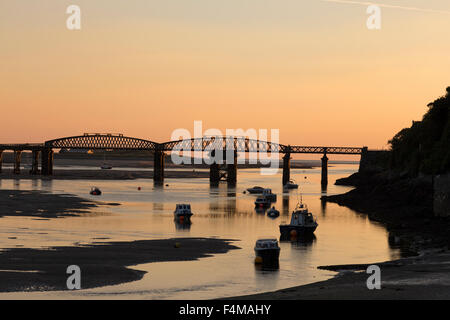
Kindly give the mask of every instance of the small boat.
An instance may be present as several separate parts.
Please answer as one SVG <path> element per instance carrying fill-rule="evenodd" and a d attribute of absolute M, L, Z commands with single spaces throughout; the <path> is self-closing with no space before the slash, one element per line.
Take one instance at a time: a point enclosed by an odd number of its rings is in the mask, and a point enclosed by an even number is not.
<path fill-rule="evenodd" d="M 298 189 L 298 184 L 296 184 L 294 180 L 291 180 L 282 187 L 286 190 L 294 189 Z"/>
<path fill-rule="evenodd" d="M 256 257 L 260 257 L 262 259 L 261 263 L 266 263 L 276 261 L 278 261 L 280 253 L 280 247 L 279 247 L 277 239 L 259 239 L 261 240 L 257 240 L 254 249 Z"/>
<path fill-rule="evenodd" d="M 247 191 L 251 194 L 261 194 L 263 191 L 265 189 L 259 186 L 255 186 L 251 188 L 248 188 Z"/>
<path fill-rule="evenodd" d="M 256 207 L 269 207 L 271 203 L 266 197 L 262 196 L 258 196 L 254 203 Z"/>
<path fill-rule="evenodd" d="M 102 194 L 101 190 L 100 189 L 96 187 L 92 187 L 90 193 L 92 195 L 94 195 L 98 196 Z"/>
<path fill-rule="evenodd" d="M 107 169 L 105 170 L 112 169 L 112 165 L 105 163 L 104 162 L 101 166 L 101 169 Z"/>
<path fill-rule="evenodd" d="M 267 215 L 272 218 L 275 218 L 279 216 L 280 214 L 281 213 L 277 210 L 276 210 L 274 206 L 272 208 L 267 211 Z"/>
<path fill-rule="evenodd" d="M 262 195 L 264 197 L 269 201 L 272 202 L 276 202 L 277 200 L 277 195 L 273 193 L 271 189 L 264 189 Z"/>
<path fill-rule="evenodd" d="M 177 204 L 175 209 L 174 214 L 175 219 L 184 220 L 189 220 L 190 218 L 193 214 L 191 211 L 191 205 L 189 204 Z"/>
<path fill-rule="evenodd" d="M 317 228 L 318 224 L 315 218 L 308 210 L 307 206 L 305 204 L 299 203 L 293 213 L 292 212 L 290 224 L 282 224 L 279 226 L 281 234 L 290 234 L 293 230 L 298 234 L 310 234 L 314 232 Z"/>

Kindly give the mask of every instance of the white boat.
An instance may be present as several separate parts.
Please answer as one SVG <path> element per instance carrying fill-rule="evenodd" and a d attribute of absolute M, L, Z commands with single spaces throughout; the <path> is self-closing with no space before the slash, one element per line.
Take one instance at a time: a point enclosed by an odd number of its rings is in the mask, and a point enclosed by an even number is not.
<path fill-rule="evenodd" d="M 177 204 L 175 209 L 174 214 L 175 219 L 190 219 L 190 218 L 193 214 L 191 211 L 191 205 L 189 204 Z"/>
<path fill-rule="evenodd" d="M 260 207 L 269 207 L 271 203 L 272 202 L 265 197 L 263 196 L 258 196 L 254 203 L 255 203 L 255 206 Z"/>
<path fill-rule="evenodd" d="M 282 224 L 279 226 L 281 235 L 285 235 L 290 234 L 293 230 L 300 234 L 310 234 L 314 232 L 318 226 L 318 224 L 315 218 L 308 210 L 307 206 L 301 202 L 292 213 L 291 218 L 290 224 Z"/>
<path fill-rule="evenodd" d="M 251 188 L 248 188 L 247 191 L 251 194 L 261 194 L 263 191 L 265 189 L 259 186 L 255 186 Z"/>
<path fill-rule="evenodd" d="M 274 206 L 272 208 L 267 211 L 267 215 L 272 218 L 275 218 L 279 216 L 280 214 L 281 213 L 277 210 L 276 210 Z"/>
<path fill-rule="evenodd" d="M 272 202 L 276 202 L 277 200 L 277 195 L 273 193 L 271 189 L 264 189 L 262 193 L 262 196 L 266 198 L 268 201 Z"/>
<path fill-rule="evenodd" d="M 273 261 L 278 261 L 280 252 L 280 247 L 279 247 L 277 239 L 260 239 L 256 241 L 256 243 L 254 249 L 256 257 L 260 257 L 262 259 L 262 263 L 265 263 Z"/>
<path fill-rule="evenodd" d="M 294 189 L 298 189 L 298 184 L 296 184 L 294 180 L 290 180 L 290 181 L 283 186 L 283 187 L 285 190 Z"/>

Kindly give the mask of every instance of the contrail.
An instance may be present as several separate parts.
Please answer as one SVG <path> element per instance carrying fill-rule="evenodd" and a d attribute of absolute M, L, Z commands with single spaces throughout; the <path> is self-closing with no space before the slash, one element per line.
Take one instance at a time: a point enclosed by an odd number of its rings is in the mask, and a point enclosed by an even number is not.
<path fill-rule="evenodd" d="M 450 14 L 450 11 L 423 8 L 411 7 L 395 5 L 378 3 L 361 1 L 343 0 L 320 0 L 318 1 L 327 2 L 337 3 L 348 4 L 363 5 L 365 6 L 376 5 L 380 7 L 399 9 L 413 11 L 426 12 L 433 13 Z"/>

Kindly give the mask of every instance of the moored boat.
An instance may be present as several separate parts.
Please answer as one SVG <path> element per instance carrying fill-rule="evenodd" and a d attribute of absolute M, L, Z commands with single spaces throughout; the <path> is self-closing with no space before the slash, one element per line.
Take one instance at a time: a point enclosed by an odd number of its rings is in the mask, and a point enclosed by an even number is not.
<path fill-rule="evenodd" d="M 298 234 L 309 234 L 314 232 L 318 226 L 318 224 L 315 218 L 308 210 L 307 206 L 301 202 L 292 213 L 291 220 L 289 224 L 282 224 L 279 226 L 281 234 L 289 234 L 294 231 Z"/>
<path fill-rule="evenodd" d="M 92 195 L 98 196 L 102 194 L 101 190 L 100 189 L 96 187 L 92 187 L 90 193 Z"/>
<path fill-rule="evenodd" d="M 251 188 L 248 188 L 247 191 L 251 194 L 261 194 L 263 191 L 265 189 L 259 186 L 255 186 Z"/>
<path fill-rule="evenodd" d="M 107 170 L 112 169 L 112 165 L 105 163 L 104 162 L 101 166 L 101 169 L 103 169 Z"/>
<path fill-rule="evenodd" d="M 267 211 L 267 215 L 272 218 L 276 218 L 277 217 L 281 214 L 280 213 L 278 210 L 276 210 L 274 206 Z"/>
<path fill-rule="evenodd" d="M 262 261 L 259 262 L 266 263 L 276 261 L 278 261 L 280 253 L 280 247 L 279 247 L 277 239 L 261 239 L 257 240 L 254 248 L 255 254 L 257 258 L 259 257 Z"/>
<path fill-rule="evenodd" d="M 193 214 L 191 211 L 191 205 L 189 204 L 177 204 L 174 213 L 174 218 L 176 219 L 185 220 L 189 220 L 190 218 Z"/>
<path fill-rule="evenodd" d="M 258 196 L 254 203 L 256 207 L 269 207 L 271 203 L 266 197 L 262 196 Z"/>
<path fill-rule="evenodd" d="M 291 179 L 290 181 L 283 186 L 283 189 L 287 190 L 294 189 L 298 189 L 298 184 L 296 184 L 294 180 Z"/>

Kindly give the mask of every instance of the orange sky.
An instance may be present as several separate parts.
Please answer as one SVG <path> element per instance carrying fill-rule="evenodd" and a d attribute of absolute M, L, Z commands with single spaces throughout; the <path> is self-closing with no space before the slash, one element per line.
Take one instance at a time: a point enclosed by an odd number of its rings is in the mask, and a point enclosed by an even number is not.
<path fill-rule="evenodd" d="M 428 103 L 445 92 L 445 87 L 450 85 L 450 14 L 382 8 L 382 30 L 370 32 L 366 27 L 366 6 L 320 1 L 231 0 L 225 3 L 207 0 L 189 1 L 105 1 L 21 1 L 3 0 L 0 5 L 0 71 L 0 100 L 2 124 L 0 128 L 0 143 L 15 142 L 36 142 L 88 132 L 113 132 L 160 142 L 169 140 L 173 130 L 179 128 L 193 129 L 193 120 L 202 120 L 204 128 L 280 129 L 280 142 L 286 144 L 384 147 L 388 139 L 400 129 L 421 118 Z M 82 31 L 66 30 L 66 6 L 77 3 L 82 9 Z M 403 0 L 404 6 L 433 8 L 450 11 L 450 4 L 444 0 L 425 1 Z M 380 1 L 395 4 L 399 1 Z"/>

